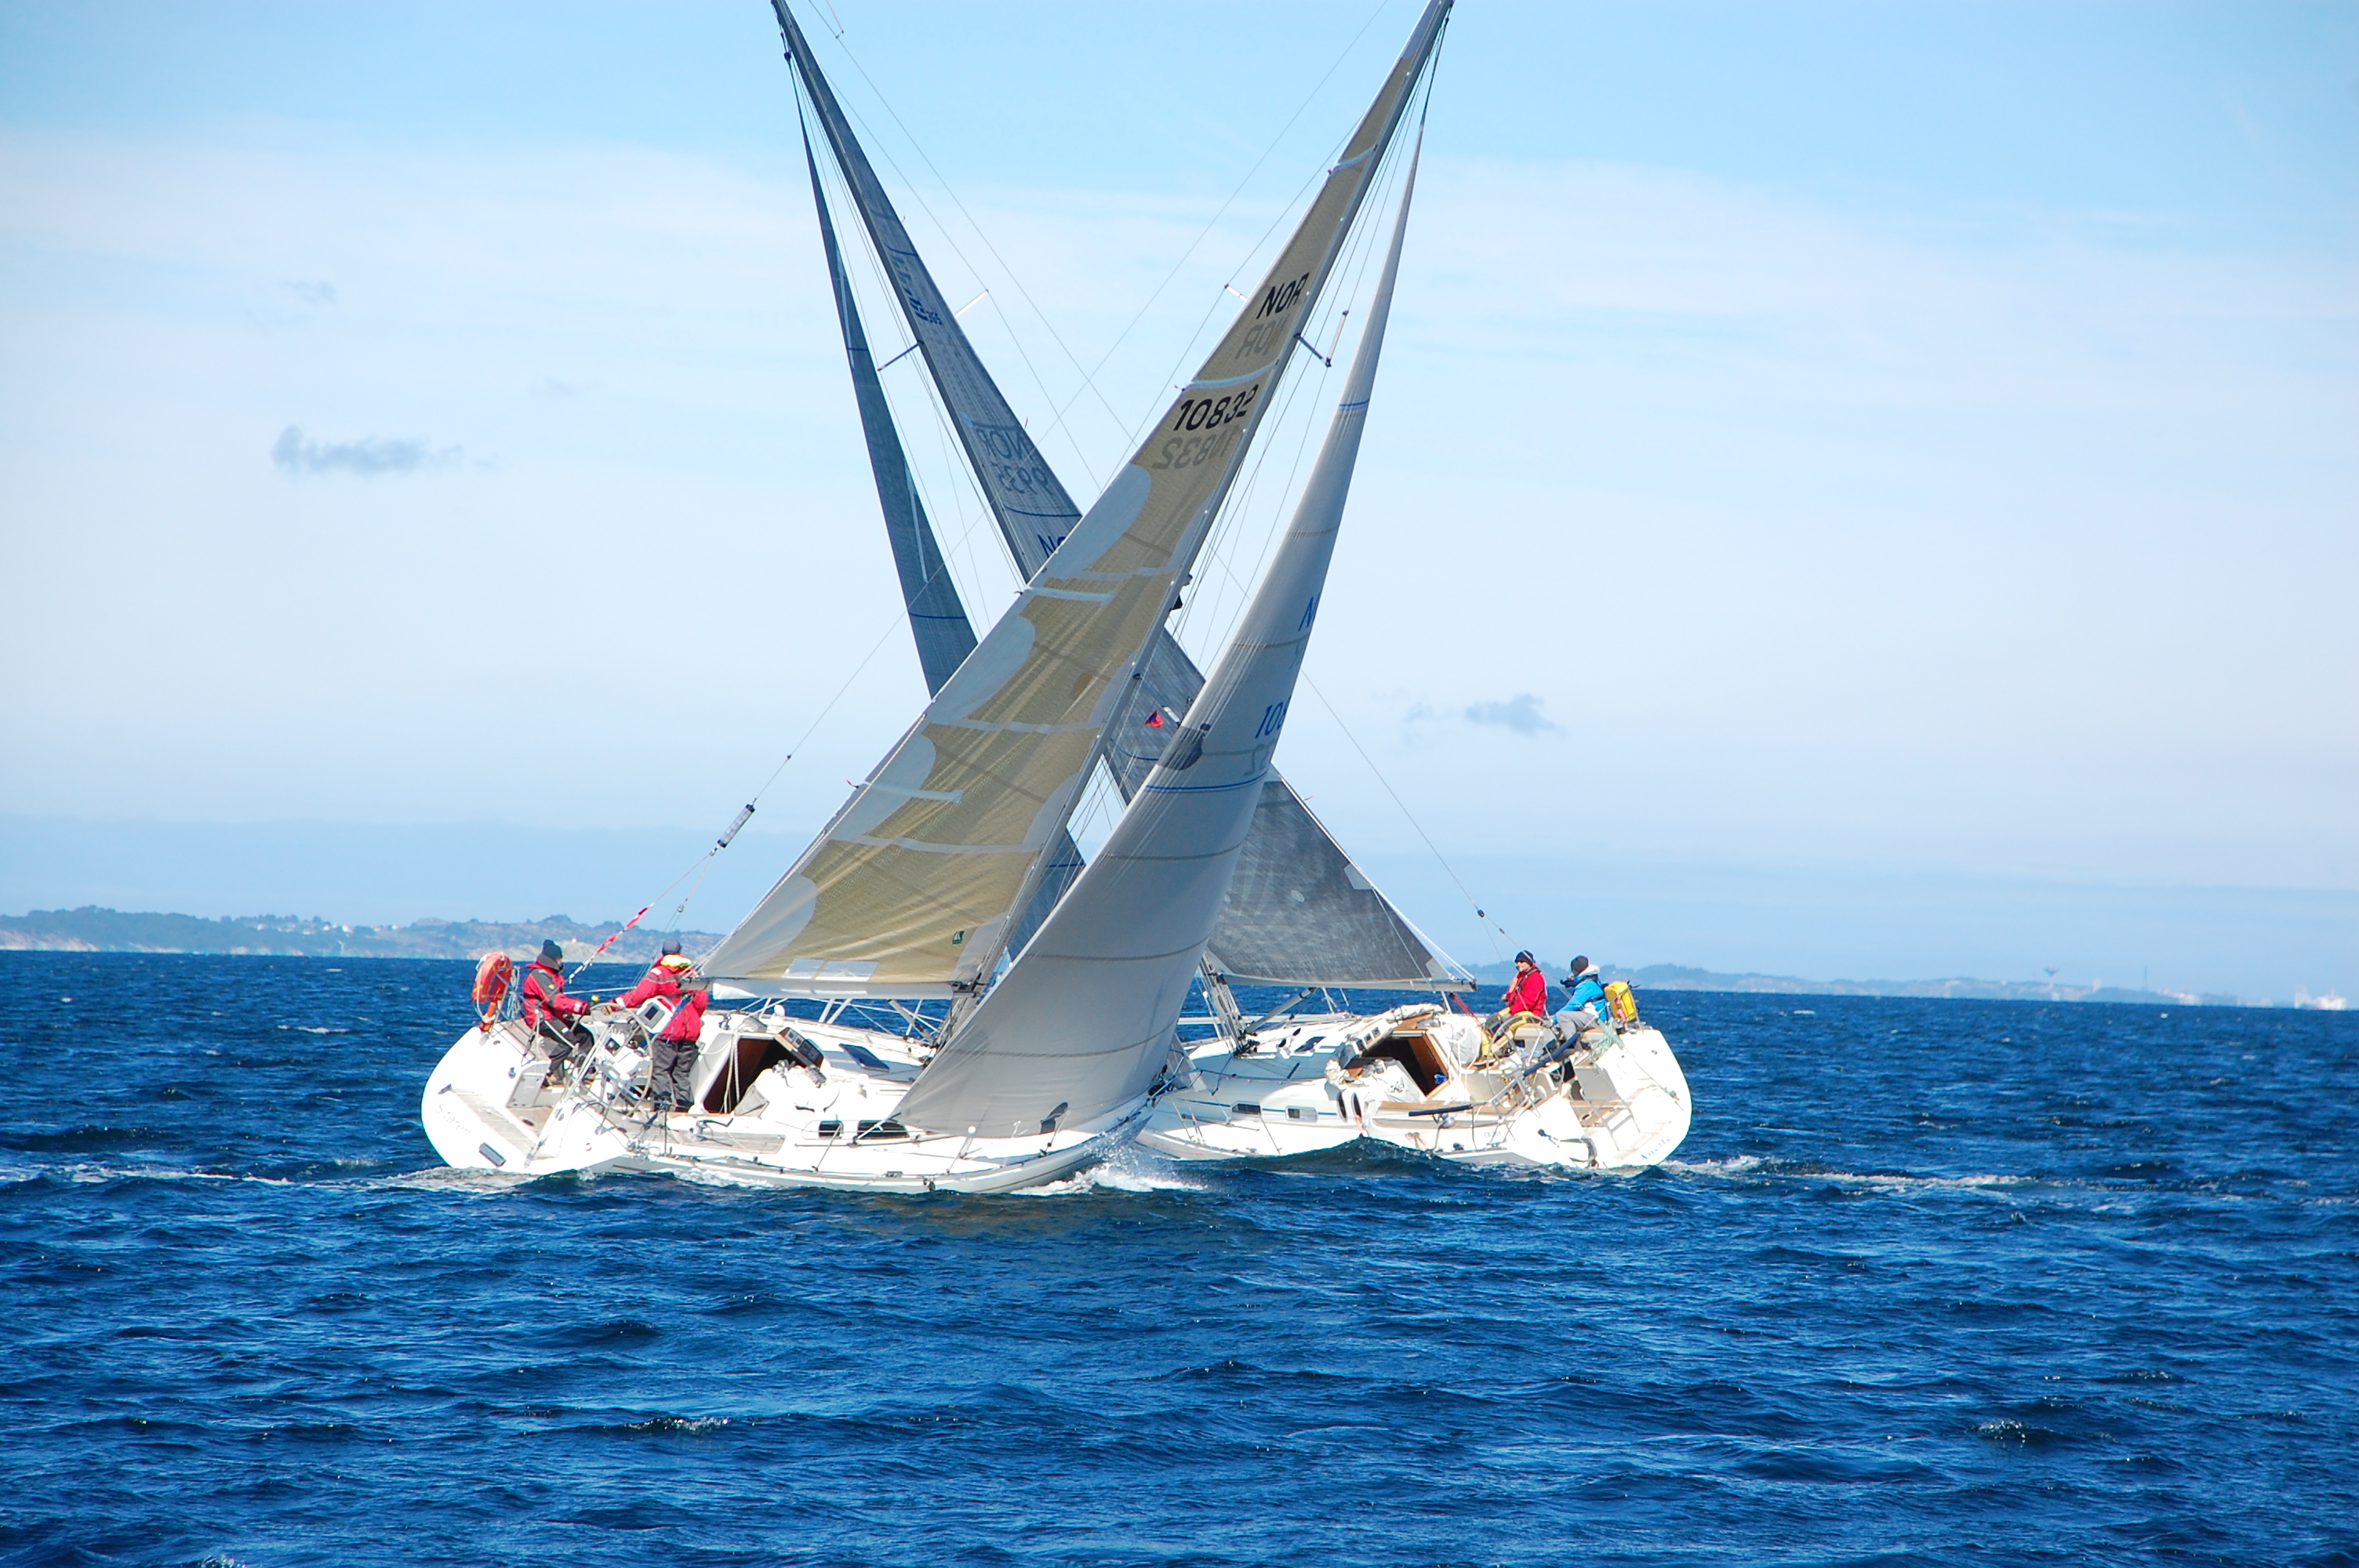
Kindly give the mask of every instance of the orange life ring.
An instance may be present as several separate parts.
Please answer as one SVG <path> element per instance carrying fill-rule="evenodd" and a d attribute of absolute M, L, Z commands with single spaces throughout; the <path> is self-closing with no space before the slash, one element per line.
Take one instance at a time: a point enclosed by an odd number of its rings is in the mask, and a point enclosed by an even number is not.
<path fill-rule="evenodd" d="M 487 1019 L 495 1011 L 505 999 L 514 976 L 514 963 L 506 953 L 496 951 L 486 955 L 480 960 L 472 989 L 472 999 Z"/>

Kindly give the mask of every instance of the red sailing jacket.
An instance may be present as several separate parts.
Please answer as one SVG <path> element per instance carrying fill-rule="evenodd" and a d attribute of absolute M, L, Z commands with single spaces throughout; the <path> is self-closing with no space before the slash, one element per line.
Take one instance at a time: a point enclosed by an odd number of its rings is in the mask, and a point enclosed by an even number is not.
<path fill-rule="evenodd" d="M 658 996 L 678 1004 L 659 1037 L 668 1041 L 692 1043 L 698 1039 L 709 996 L 702 990 L 684 990 L 679 981 L 687 972 L 685 968 L 674 970 L 660 961 L 616 1004 L 626 1011 Z"/>
<path fill-rule="evenodd" d="M 566 995 L 562 969 L 538 959 L 526 971 L 521 990 L 523 1012 L 527 1027 L 537 1028 L 546 1016 L 562 1020 L 580 1016 L 591 1011 L 589 1001 Z"/>
<path fill-rule="evenodd" d="M 1504 1009 L 1510 1012 L 1522 1012 L 1542 1015 L 1546 1012 L 1546 981 L 1540 971 L 1536 968 L 1521 974 L 1508 988 Z"/>

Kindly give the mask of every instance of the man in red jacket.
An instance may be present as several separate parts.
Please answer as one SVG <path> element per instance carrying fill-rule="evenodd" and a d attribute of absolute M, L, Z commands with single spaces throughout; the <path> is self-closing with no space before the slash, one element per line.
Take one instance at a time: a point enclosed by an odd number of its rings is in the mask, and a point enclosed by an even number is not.
<path fill-rule="evenodd" d="M 657 1108 L 685 1111 L 690 1105 L 690 1094 L 703 1016 L 708 1000 L 708 982 L 693 975 L 693 966 L 681 954 L 679 941 L 666 941 L 662 955 L 639 983 L 617 1001 L 617 1006 L 626 1011 L 658 997 L 674 1002 L 674 1010 L 652 1048 L 649 1097 Z"/>
<path fill-rule="evenodd" d="M 548 1042 L 552 1073 L 561 1070 L 577 1049 L 586 1055 L 592 1044 L 589 1032 L 577 1020 L 591 1011 L 591 1002 L 566 994 L 562 948 L 553 940 L 544 940 L 538 957 L 527 968 L 520 989 L 523 1016 L 527 1028 Z"/>
<path fill-rule="evenodd" d="M 1511 1020 L 1520 1014 L 1546 1017 L 1546 981 L 1530 951 L 1522 951 L 1516 956 L 1516 976 L 1508 986 L 1503 1008 L 1487 1021 L 1486 1029 L 1495 1039 Z"/>

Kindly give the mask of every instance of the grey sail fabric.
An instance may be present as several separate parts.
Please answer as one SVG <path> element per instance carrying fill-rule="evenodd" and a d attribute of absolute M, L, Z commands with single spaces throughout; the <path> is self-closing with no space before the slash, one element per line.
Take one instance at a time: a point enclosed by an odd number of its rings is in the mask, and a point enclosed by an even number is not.
<path fill-rule="evenodd" d="M 789 59 L 804 86 L 875 247 L 894 279 L 898 304 L 951 416 L 952 425 L 1023 578 L 1031 579 L 1082 515 L 973 349 L 886 196 L 823 75 L 819 71 L 786 0 L 772 0 Z"/>
<path fill-rule="evenodd" d="M 919 497 L 861 322 L 826 202 L 816 159 L 806 132 L 804 145 L 820 230 L 861 419 L 892 552 L 928 689 L 936 692 L 976 645 L 977 641 Z"/>
<path fill-rule="evenodd" d="M 1412 169 L 1367 328 L 1321 452 L 1287 533 L 1229 647 L 1107 842 L 1009 971 L 921 1073 L 897 1110 L 904 1124 L 937 1132 L 1024 1133 L 1112 1114 L 1147 1093 L 1169 1049 L 1174 1026 L 1254 822 L 1313 627 L 1340 525 L 1384 335 L 1415 179 Z"/>
<path fill-rule="evenodd" d="M 1256 831 L 1274 834 L 1269 844 L 1249 844 L 1212 948 L 1220 974 L 1237 980 L 1368 987 L 1471 986 L 1473 981 L 1447 960 L 1353 864 L 1281 777 L 1273 774 Z M 915 250 L 782 0 L 774 0 L 790 57 L 811 98 L 866 230 L 881 254 L 892 248 L 900 310 L 929 360 L 956 372 L 936 383 L 964 441 L 980 483 L 1018 569 L 1028 579 L 1071 524 L 1056 509 L 1065 492 L 989 376 Z M 1107 729 L 1105 760 L 1124 801 L 1136 796 L 1177 719 L 1195 698 L 1205 678 L 1166 628 L 1159 628 Z M 1019 952 L 1082 866 L 1069 836 L 1061 843 L 1007 946 Z M 931 690 L 940 686 L 924 649 L 931 608 L 908 596 L 911 575 L 905 566 L 901 579 Z M 944 586 L 934 598 L 956 605 L 956 590 Z"/>
<path fill-rule="evenodd" d="M 1274 775 L 1264 788 L 1253 828 L 1225 896 L 1218 925 L 1202 956 L 1205 971 L 1229 982 L 1298 986 L 1348 985 L 1376 989 L 1472 989 L 1473 979 L 1451 962 L 1393 906 L 1348 858 L 1294 792 Z"/>

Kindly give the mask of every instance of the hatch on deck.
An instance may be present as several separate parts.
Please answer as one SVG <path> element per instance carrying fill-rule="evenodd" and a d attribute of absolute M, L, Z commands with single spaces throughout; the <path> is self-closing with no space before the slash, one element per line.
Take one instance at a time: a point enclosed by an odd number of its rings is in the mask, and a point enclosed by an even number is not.
<path fill-rule="evenodd" d="M 1370 1046 L 1346 1066 L 1356 1066 L 1369 1061 L 1387 1059 L 1401 1065 L 1424 1094 L 1430 1095 L 1450 1079 L 1450 1069 L 1445 1053 L 1430 1034 L 1419 1031 L 1395 1031 Z"/>

